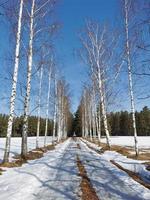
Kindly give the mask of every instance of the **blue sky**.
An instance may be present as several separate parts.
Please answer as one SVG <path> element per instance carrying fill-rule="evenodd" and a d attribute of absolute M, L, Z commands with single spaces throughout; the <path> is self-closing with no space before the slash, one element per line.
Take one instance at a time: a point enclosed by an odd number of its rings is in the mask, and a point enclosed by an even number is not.
<path fill-rule="evenodd" d="M 66 79 L 70 86 L 71 93 L 72 107 L 73 112 L 75 112 L 79 103 L 81 95 L 83 84 L 88 78 L 87 75 L 87 68 L 78 57 L 74 53 L 80 46 L 80 42 L 78 37 L 78 33 L 84 26 L 86 19 L 93 19 L 101 23 L 106 22 L 110 24 L 115 27 L 123 23 L 120 14 L 120 0 L 60 0 L 57 7 L 56 11 L 55 16 L 62 25 L 60 32 L 55 42 L 56 43 L 57 57 L 60 71 Z M 11 42 L 9 39 L 9 28 L 8 24 L 0 14 L 0 76 L 1 78 L 1 74 L 7 74 L 7 64 L 6 59 L 8 51 L 11 49 Z M 120 78 L 120 87 L 122 92 L 118 98 L 118 104 L 120 106 L 116 108 L 117 110 L 124 109 L 130 110 L 130 106 L 127 87 L 128 82 L 127 79 L 127 74 L 123 73 Z M 8 111 L 8 98 L 11 90 L 10 85 L 7 80 L 4 81 L 0 78 L 0 93 L 2 98 L 6 96 L 6 100 L 0 99 L 0 112 L 7 113 Z M 149 76 L 146 81 L 145 77 L 143 81 L 145 85 L 143 87 L 135 87 L 135 94 L 141 92 L 141 93 L 147 91 L 144 89 L 148 88 L 148 94 L 150 93 L 149 84 Z M 150 105 L 149 98 L 145 100 L 136 100 L 136 109 L 139 110 L 146 105 Z M 137 82 L 141 84 L 140 80 L 136 80 Z M 139 88 L 142 90 L 140 92 Z"/>
<path fill-rule="evenodd" d="M 83 66 L 82 62 L 78 57 L 74 55 L 74 51 L 78 49 L 80 45 L 78 34 L 79 30 L 83 27 L 86 19 L 90 18 L 101 22 L 105 21 L 112 24 L 116 24 L 117 17 L 118 13 L 118 4 L 119 0 L 62 0 L 57 11 L 58 18 L 62 24 L 61 36 L 56 43 L 57 43 L 57 50 L 61 65 L 59 66 L 62 67 L 62 72 L 66 78 L 66 79 L 70 84 L 72 95 L 73 111 L 75 111 L 79 103 L 80 98 L 82 89 L 83 83 L 86 79 L 86 66 Z"/>

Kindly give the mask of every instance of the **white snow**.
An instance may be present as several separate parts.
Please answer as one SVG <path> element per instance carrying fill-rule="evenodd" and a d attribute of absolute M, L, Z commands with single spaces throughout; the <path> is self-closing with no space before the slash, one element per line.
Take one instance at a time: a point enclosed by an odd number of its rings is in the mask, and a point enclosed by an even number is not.
<path fill-rule="evenodd" d="M 13 168 L 9 169 L 0 176 L 0 200 L 39 200 L 74 200 L 79 199 L 78 194 L 80 190 L 79 186 L 80 184 L 80 177 L 77 175 L 78 171 L 76 163 L 76 146 L 73 141 L 68 140 L 61 144 L 57 145 L 55 150 L 50 151 L 46 153 L 44 157 L 30 162 L 26 164 L 19 168 Z"/>
<path fill-rule="evenodd" d="M 115 145 L 119 145 L 123 146 L 132 147 L 134 146 L 134 137 L 132 136 L 112 136 L 110 137 L 111 141 L 111 144 Z M 138 136 L 138 142 L 139 148 L 148 148 L 150 151 L 150 136 Z M 102 142 L 106 143 L 106 138 L 102 138 L 101 141 Z"/>
<path fill-rule="evenodd" d="M 12 137 L 11 142 L 10 156 L 10 160 L 12 160 L 12 157 L 16 155 L 21 153 L 21 137 Z M 36 148 L 36 137 L 28 137 L 28 151 L 29 151 Z M 4 155 L 5 142 L 5 138 L 0 138 L 0 161 L 1 163 Z M 39 147 L 43 147 L 44 145 L 44 137 L 39 137 Z M 52 138 L 53 137 L 49 136 L 47 138 L 47 144 L 51 144 L 52 142 Z"/>
<path fill-rule="evenodd" d="M 150 198 L 150 190 L 149 190 L 143 186 L 136 182 L 123 171 L 119 169 L 111 163 L 109 161 L 104 155 L 101 155 L 95 152 L 95 151 L 88 148 L 87 145 L 80 140 L 79 142 L 81 147 L 81 151 L 78 151 L 79 156 L 86 169 L 87 173 L 98 196 L 100 200 L 112 200 L 110 199 L 117 200 L 149 200 Z"/>
<path fill-rule="evenodd" d="M 135 181 L 124 172 L 111 163 L 109 159 L 114 159 L 118 162 L 129 162 L 129 160 L 118 153 L 105 151 L 105 153 L 100 155 L 93 150 L 89 149 L 86 144 L 79 139 L 76 142 L 71 139 L 68 139 L 63 143 L 56 145 L 56 149 L 55 149 L 44 154 L 44 157 L 34 160 L 22 165 L 22 167 L 6 169 L 0 177 L 0 200 L 6 199 L 7 200 L 76 200 L 80 199 L 81 190 L 80 186 L 81 178 L 78 174 L 79 172 L 77 167 L 76 158 L 77 154 L 85 167 L 85 168 L 93 186 L 100 200 L 149 200 L 150 198 L 150 190 L 149 190 L 140 184 Z M 81 149 L 77 148 L 77 144 L 79 142 Z M 92 147 L 97 149 L 96 145 L 92 143 Z M 90 145 L 90 142 L 87 143 Z"/>
<path fill-rule="evenodd" d="M 147 161 L 136 160 L 128 158 L 125 156 L 117 152 L 113 151 L 106 151 L 102 154 L 102 158 L 103 158 L 109 161 L 112 160 L 113 160 L 117 163 L 124 168 L 136 173 L 138 173 L 142 179 L 148 183 L 150 183 L 150 171 L 146 170 L 146 165 L 141 163 L 145 163 Z M 102 148 L 95 144 L 94 144 L 91 142 L 84 140 L 83 141 L 91 147 L 95 149 L 96 151 L 101 149 Z"/>

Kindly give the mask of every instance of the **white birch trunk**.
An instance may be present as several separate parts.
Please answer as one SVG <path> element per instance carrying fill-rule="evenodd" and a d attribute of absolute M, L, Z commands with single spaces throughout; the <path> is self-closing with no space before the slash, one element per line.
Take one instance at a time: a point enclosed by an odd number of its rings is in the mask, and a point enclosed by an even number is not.
<path fill-rule="evenodd" d="M 98 121 L 98 138 L 100 143 L 101 141 L 101 109 L 100 106 L 97 114 L 98 116 L 97 115 Z"/>
<path fill-rule="evenodd" d="M 85 108 L 84 110 L 84 104 L 82 102 L 82 136 L 84 139 L 85 133 L 85 119 L 84 121 L 85 117 L 83 116 L 85 116 L 84 112 Z"/>
<path fill-rule="evenodd" d="M 93 138 L 96 139 L 96 105 L 95 100 L 96 102 L 95 95 L 95 91 L 93 87 L 93 89 L 92 93 L 93 91 L 92 96 L 92 117 L 93 131 Z"/>
<path fill-rule="evenodd" d="M 58 111 L 57 109 L 58 113 L 58 125 L 57 136 L 57 140 L 59 143 L 60 139 L 60 133 L 61 129 L 60 131 L 61 128 L 61 124 L 60 126 L 61 121 L 60 123 L 61 119 L 61 110 L 60 112 L 61 107 L 60 96 L 60 88 L 58 88 Z"/>
<path fill-rule="evenodd" d="M 46 119 L 45 130 L 44 145 L 45 147 L 46 145 L 47 134 L 48 128 L 48 123 L 49 109 L 50 94 L 51 84 L 51 70 L 52 70 L 50 66 L 49 72 L 48 87 L 47 101 L 46 110 Z"/>
<path fill-rule="evenodd" d="M 85 136 L 87 139 L 88 135 L 88 121 L 87 110 L 87 106 L 86 97 L 85 95 L 84 100 L 85 104 L 84 102 L 85 106 Z"/>
<path fill-rule="evenodd" d="M 24 106 L 24 115 L 23 124 L 22 141 L 22 147 L 21 152 L 22 156 L 26 156 L 27 152 L 27 140 L 28 124 L 29 108 L 30 99 L 31 83 L 31 77 L 32 69 L 33 53 L 33 30 L 34 14 L 35 4 L 35 0 L 32 0 L 31 14 L 30 17 L 30 27 L 29 44 L 28 60 L 27 73 L 27 86 L 25 99 Z"/>
<path fill-rule="evenodd" d="M 91 102 L 91 98 L 89 95 L 89 106 L 88 110 L 89 122 L 89 129 L 90 139 L 92 142 L 93 137 L 92 136 L 92 109 Z"/>
<path fill-rule="evenodd" d="M 6 162 L 10 161 L 9 160 L 10 145 L 11 141 L 12 129 L 14 115 L 15 103 L 16 95 L 16 91 L 18 76 L 19 60 L 20 48 L 21 32 L 22 22 L 22 18 L 23 6 L 24 0 L 20 0 L 19 16 L 18 21 L 18 26 L 16 40 L 15 58 L 14 70 L 13 77 L 12 89 L 11 93 L 10 102 L 10 112 L 8 120 L 8 124 L 7 131 L 6 141 L 5 148 L 4 157 L 3 161 Z"/>
<path fill-rule="evenodd" d="M 38 116 L 37 127 L 36 142 L 36 148 L 39 148 L 39 138 L 40 126 L 40 122 L 41 108 L 41 98 L 42 84 L 43 70 L 43 66 L 41 66 L 40 73 L 39 89 L 38 102 Z"/>
<path fill-rule="evenodd" d="M 54 109 L 53 123 L 53 142 L 55 137 L 56 137 L 56 127 L 57 113 L 57 86 L 56 77 L 55 79 L 54 82 L 55 80 L 54 86 L 55 84 L 55 96 Z"/>
<path fill-rule="evenodd" d="M 60 100 L 59 113 L 59 118 L 60 116 L 59 123 L 60 123 L 59 126 L 59 135 L 58 140 L 59 142 L 62 138 L 63 130 L 63 98 L 62 91 L 60 91 Z"/>
<path fill-rule="evenodd" d="M 128 0 L 124 0 L 125 16 L 125 23 L 126 39 L 126 47 L 127 59 L 128 71 L 129 87 L 130 96 L 131 106 L 132 119 L 134 135 L 135 149 L 136 154 L 138 157 L 139 151 L 138 146 L 137 131 L 136 127 L 135 110 L 134 100 L 133 87 L 132 75 L 131 68 L 131 63 L 130 54 L 129 37 L 129 29 L 128 8 Z"/>
<path fill-rule="evenodd" d="M 104 97 L 102 83 L 101 77 L 101 73 L 99 64 L 97 64 L 98 68 L 98 80 L 100 81 L 98 81 L 100 93 L 101 104 L 102 106 L 101 105 L 102 109 L 101 107 L 102 111 L 102 114 L 104 126 L 106 137 L 108 147 L 110 148 L 110 136 L 109 132 L 107 119 L 107 115 L 104 103 L 105 102 Z"/>

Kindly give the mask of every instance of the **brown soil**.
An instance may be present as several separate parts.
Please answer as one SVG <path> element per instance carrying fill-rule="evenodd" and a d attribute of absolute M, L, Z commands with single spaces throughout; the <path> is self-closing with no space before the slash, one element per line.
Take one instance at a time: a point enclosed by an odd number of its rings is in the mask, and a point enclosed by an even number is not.
<path fill-rule="evenodd" d="M 87 173 L 84 166 L 80 160 L 78 154 L 77 156 L 77 166 L 79 170 L 79 176 L 81 176 L 82 180 L 81 179 L 80 187 L 82 192 L 81 199 L 84 200 L 99 200 L 99 199 L 93 187 L 92 186 L 92 185 L 89 178 L 88 179 Z M 80 149 L 80 145 L 78 144 L 77 144 L 79 149 Z"/>
<path fill-rule="evenodd" d="M 137 182 L 144 186 L 145 187 L 149 189 L 150 189 L 150 184 L 144 182 L 139 175 L 139 174 L 136 173 L 126 169 L 121 166 L 113 160 L 109 161 L 120 169 L 124 171 Z"/>
<path fill-rule="evenodd" d="M 80 149 L 81 149 L 81 148 L 78 142 L 77 144 L 77 148 Z"/>

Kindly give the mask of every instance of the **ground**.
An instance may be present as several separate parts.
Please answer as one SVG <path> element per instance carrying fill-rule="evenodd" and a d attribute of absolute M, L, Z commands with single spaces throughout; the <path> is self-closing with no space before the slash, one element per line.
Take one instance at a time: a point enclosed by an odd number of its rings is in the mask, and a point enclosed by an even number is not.
<path fill-rule="evenodd" d="M 0 177 L 0 200 L 6 199 L 11 200 L 34 200 L 38 199 L 47 200 L 75 200 L 80 199 L 87 200 L 85 199 L 96 200 L 96 199 L 103 200 L 150 200 L 150 190 L 134 180 L 125 172 L 110 162 L 111 154 L 117 156 L 112 152 L 107 152 L 100 154 L 94 150 L 94 148 L 99 148 L 94 145 L 92 150 L 89 145 L 91 144 L 78 138 L 74 139 L 71 138 L 60 144 L 56 145 L 55 149 L 47 152 L 42 158 L 30 161 L 20 167 L 5 169 L 6 170 Z M 83 194 L 90 192 L 88 197 Z M 85 188 L 89 182 L 89 189 Z M 90 194 L 91 192 L 93 196 L 91 198 Z"/>

